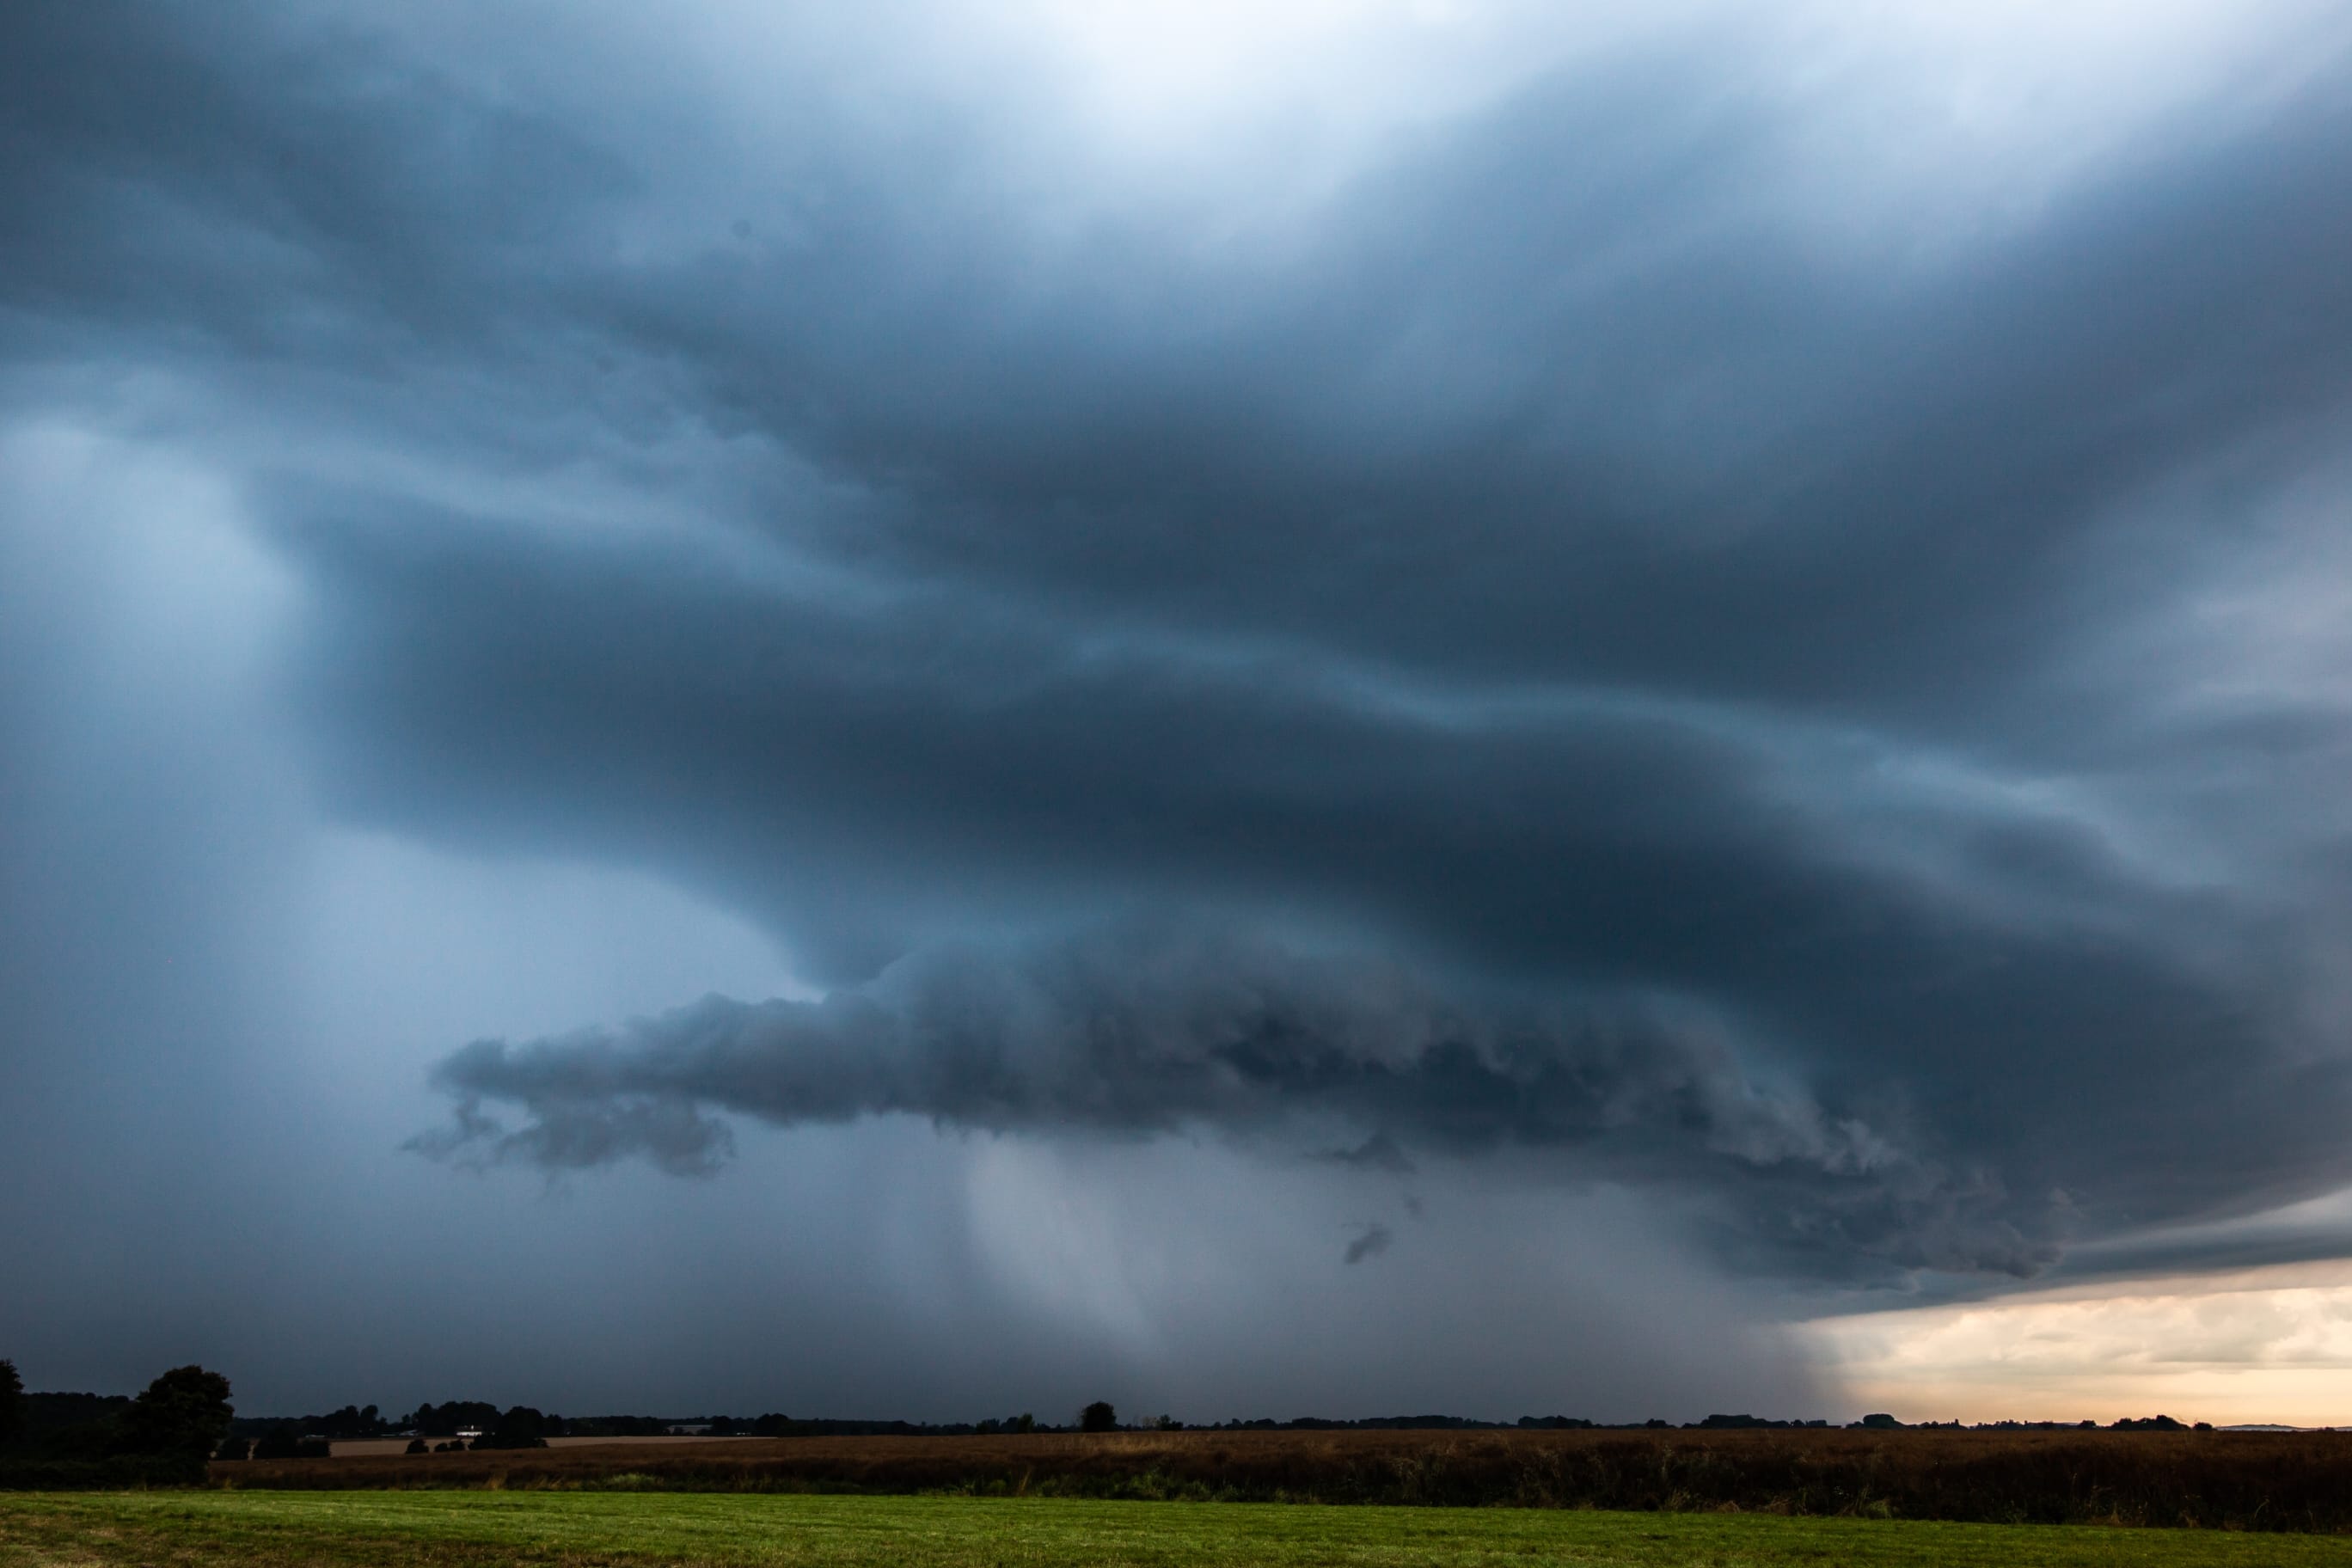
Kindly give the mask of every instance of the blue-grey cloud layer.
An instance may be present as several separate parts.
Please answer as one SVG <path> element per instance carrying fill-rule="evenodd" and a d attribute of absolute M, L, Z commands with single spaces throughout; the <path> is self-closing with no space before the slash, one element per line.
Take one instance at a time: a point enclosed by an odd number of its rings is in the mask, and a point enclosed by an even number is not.
<path fill-rule="evenodd" d="M 2044 1269 L 2073 1242 L 2264 1208 L 2346 1184 L 2352 1078 L 2325 975 L 2343 951 L 2345 831 L 2326 792 L 2352 726 L 2326 689 L 2230 678 L 2196 608 L 2278 547 L 2277 499 L 2341 452 L 2352 379 L 2352 89 L 2333 58 L 2273 101 L 2161 126 L 2030 215 L 1922 248 L 1837 227 L 1791 174 L 1810 126 L 1738 48 L 1588 65 L 1401 142 L 1276 246 L 1205 244 L 1183 206 L 1128 203 L 1072 226 L 1009 173 L 985 107 L 904 113 L 884 132 L 786 65 L 782 140 L 751 150 L 619 80 L 601 118 L 588 49 L 562 91 L 493 93 L 379 37 L 268 11 L 19 6 L 0 52 L 0 342 L 19 367 L 153 365 L 211 379 L 299 441 L 323 431 L 469 478 L 436 495 L 260 455 L 253 493 L 308 599 L 298 701 L 310 768 L 340 813 L 444 840 L 649 865 L 757 916 L 835 994 L 822 1002 L 707 1000 L 643 1022 L 458 1051 L 440 1070 L 461 1115 L 425 1148 L 565 1168 L 638 1154 L 690 1172 L 723 1158 L 727 1113 L 788 1124 L 901 1112 L 1023 1133 L 1228 1131 L 1276 1145 L 1475 1161 L 1507 1150 L 1686 1201 L 1727 1257 L 1801 1279 Z"/>

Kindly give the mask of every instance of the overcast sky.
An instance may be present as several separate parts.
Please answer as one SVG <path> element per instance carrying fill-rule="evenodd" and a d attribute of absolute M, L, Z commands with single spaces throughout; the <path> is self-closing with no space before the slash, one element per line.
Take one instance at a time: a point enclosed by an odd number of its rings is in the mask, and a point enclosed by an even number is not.
<path fill-rule="evenodd" d="M 1856 1415 L 1859 1400 L 2133 1401 L 2128 1369 L 1970 1383 L 1972 1316 L 2016 1303 L 2223 1300 L 2341 1316 L 2352 1173 L 2352 21 L 2334 4 L 1572 6 L 1460 0 L 817 6 L 19 0 L 0 11 L 0 1344 L 36 1387 L 130 1388 L 177 1361 L 220 1366 L 253 1410 L 479 1397 L 558 1408 L 1064 1419 L 1087 1398 L 1197 1420 L 1304 1413 Z M 2240 1361 L 2299 1357 L 2352 1412 L 2352 1349 L 2275 1333 Z M 2213 1414 L 2279 1394 L 2211 1347 Z M 2085 1357 L 2160 1319 L 2068 1308 Z"/>

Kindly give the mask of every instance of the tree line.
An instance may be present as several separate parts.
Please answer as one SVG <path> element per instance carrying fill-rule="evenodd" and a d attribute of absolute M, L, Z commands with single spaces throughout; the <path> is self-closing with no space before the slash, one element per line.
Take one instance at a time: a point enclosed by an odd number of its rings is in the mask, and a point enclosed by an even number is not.
<path fill-rule="evenodd" d="M 226 1438 L 233 1416 L 228 1379 L 198 1365 L 186 1365 L 162 1373 L 136 1397 L 27 1394 L 13 1362 L 0 1360 L 0 1485 L 15 1487 L 128 1486 L 202 1482 L 207 1462 Z"/>
<path fill-rule="evenodd" d="M 929 1424 L 891 1420 L 798 1418 L 774 1412 L 750 1417 L 565 1416 L 528 1406 L 455 1400 L 387 1416 L 373 1404 L 294 1418 L 237 1418 L 227 1378 L 195 1364 L 170 1369 L 135 1396 L 26 1392 L 14 1363 L 0 1359 L 0 1486 L 146 1485 L 203 1480 L 207 1461 L 326 1457 L 336 1439 L 408 1437 L 407 1452 L 541 1448 L 556 1437 L 661 1436 L 682 1428 L 721 1436 L 983 1436 L 1062 1431 L 1105 1432 L 1123 1429 L 1109 1401 L 1089 1403 L 1068 1426 L 1040 1423 L 1032 1412 L 971 1423 Z M 1436 1414 L 1343 1420 L 1302 1416 L 1285 1421 L 1235 1418 L 1202 1430 L 1493 1429 L 1506 1425 Z M 1827 1428 L 1826 1420 L 1787 1421 L 1718 1413 L 1680 1429 Z M 1518 1428 L 1592 1430 L 1603 1425 L 1581 1417 L 1519 1416 Z M 2114 1430 L 2179 1431 L 2190 1425 L 2160 1415 L 2116 1421 Z M 2084 1422 L 1982 1423 L 1992 1429 L 2095 1427 Z M 1849 1426 L 1880 1430 L 1905 1426 L 1891 1415 L 1873 1414 Z M 1143 1429 L 1176 1430 L 1185 1426 L 1163 1414 L 1139 1423 Z M 1672 1424 L 1654 1418 L 1636 1426 L 1657 1430 Z"/>

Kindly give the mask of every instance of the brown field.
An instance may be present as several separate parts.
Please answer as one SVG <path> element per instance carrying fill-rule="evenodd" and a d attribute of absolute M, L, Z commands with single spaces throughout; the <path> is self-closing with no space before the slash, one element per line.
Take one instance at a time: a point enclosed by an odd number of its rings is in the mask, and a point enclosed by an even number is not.
<path fill-rule="evenodd" d="M 714 1436 L 700 1435 L 678 1435 L 675 1436 L 565 1436 L 548 1439 L 551 1449 L 625 1444 L 658 1447 L 713 1443 L 737 1443 L 753 1440 L 736 1436 Z M 408 1438 L 368 1438 L 364 1439 L 337 1439 L 331 1442 L 330 1450 L 334 1458 L 399 1457 L 405 1455 Z"/>
<path fill-rule="evenodd" d="M 2352 1433 L 2267 1434 L 2047 1431 L 1250 1431 L 936 1437 L 896 1436 L 608 1442 L 538 1450 L 215 1464 L 216 1483 L 253 1488 L 609 1488 L 764 1491 L 953 1492 L 1336 1502 L 1744 1511 L 2008 1522 L 2076 1522 L 2352 1532 Z"/>

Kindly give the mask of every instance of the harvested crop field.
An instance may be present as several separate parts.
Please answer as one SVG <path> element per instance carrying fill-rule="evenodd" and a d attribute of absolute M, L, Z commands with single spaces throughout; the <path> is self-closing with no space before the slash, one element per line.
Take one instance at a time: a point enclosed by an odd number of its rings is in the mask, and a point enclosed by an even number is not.
<path fill-rule="evenodd" d="M 215 1481 L 238 1488 L 474 1488 L 911 1493 L 1698 1511 L 1714 1510 L 2017 1523 L 2091 1523 L 2334 1533 L 2352 1531 L 2352 1435 L 2080 1431 L 1678 1431 L 1196 1432 L 946 1437 L 804 1437 L 688 1445 L 611 1444 L 565 1449 L 215 1464 Z"/>
<path fill-rule="evenodd" d="M 2352 1542 L 2320 1537 L 1844 1520 L 1497 1510 L 1275 1508 L 1086 1500 L 470 1492 L 310 1492 L 0 1494 L 0 1566 L 96 1568 L 167 1563 L 182 1567 L 489 1568 L 493 1565 L 761 1564 L 945 1568 L 1150 1565 L 1154 1568 L 1223 1568 L 1229 1564 L 1475 1568 L 1532 1561 L 1614 1568 L 2318 1568 L 2352 1563 Z"/>
<path fill-rule="evenodd" d="M 735 1436 L 717 1436 L 698 1435 L 667 1435 L 624 1436 L 559 1436 L 548 1439 L 550 1449 L 603 1447 L 624 1444 L 638 1447 L 675 1447 L 740 1443 L 751 1439 Z M 365 1438 L 358 1439 L 334 1439 L 329 1446 L 335 1458 L 397 1458 L 404 1455 L 408 1446 L 407 1438 Z"/>

